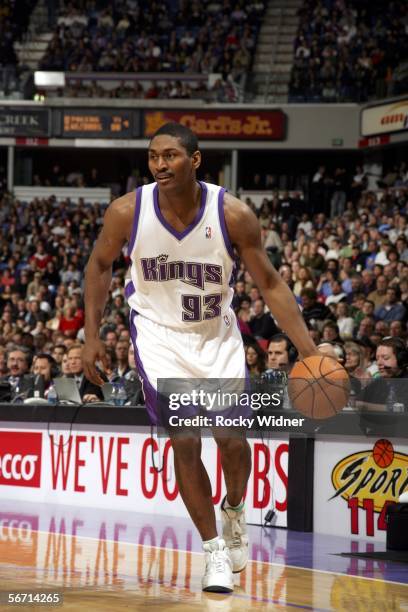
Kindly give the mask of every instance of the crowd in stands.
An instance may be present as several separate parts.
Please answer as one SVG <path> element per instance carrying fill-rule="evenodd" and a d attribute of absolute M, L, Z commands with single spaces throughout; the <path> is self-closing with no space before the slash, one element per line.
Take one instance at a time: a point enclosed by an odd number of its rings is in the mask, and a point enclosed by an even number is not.
<path fill-rule="evenodd" d="M 2 382 L 11 382 L 14 397 L 32 395 L 35 390 L 35 375 L 45 375 L 46 391 L 50 382 L 50 373 L 76 376 L 83 397 L 88 400 L 101 399 L 101 391 L 91 387 L 83 379 L 80 342 L 84 340 L 83 279 L 84 269 L 103 218 L 103 209 L 100 205 L 86 206 L 81 202 L 74 206 L 64 203 L 56 203 L 54 198 L 23 204 L 5 192 L 0 203 L 0 345 Z M 139 397 L 140 386 L 133 364 L 128 364 L 129 334 L 123 288 L 126 260 L 122 257 L 115 264 L 109 305 L 102 330 L 106 342 L 110 367 L 106 374 L 108 382 L 120 381 L 130 386 L 128 396 Z"/>
<path fill-rule="evenodd" d="M 372 98 L 382 98 L 403 92 L 396 89 L 395 71 L 408 56 L 408 4 L 403 0 L 378 0 L 374 3 L 367 0 L 305 0 L 299 13 L 300 19 L 295 45 L 295 54 L 290 86 L 290 101 L 342 102 L 351 101 L 362 102 Z"/>
<path fill-rule="evenodd" d="M 198 99 L 210 102 L 232 103 L 239 101 L 241 88 L 234 80 L 230 74 L 224 76 L 220 74 L 211 86 L 206 81 L 184 81 L 178 80 L 167 82 L 159 81 L 124 81 L 118 86 L 109 88 L 96 79 L 84 81 L 80 80 L 72 80 L 66 87 L 55 90 L 42 90 L 44 97 L 89 98 L 105 98 L 149 100 L 154 99 L 175 100 L 180 99 Z"/>
<path fill-rule="evenodd" d="M 18 62 L 14 47 L 15 42 L 21 40 L 23 34 L 27 28 L 30 14 L 35 4 L 35 0 L 2 0 L 0 7 L 0 90 L 5 97 L 18 88 L 18 79 L 19 75 Z"/>
<path fill-rule="evenodd" d="M 257 35 L 264 8 L 263 2 L 259 0 L 247 3 L 232 0 L 195 2 L 164 0 L 155 2 L 122 0 L 109 7 L 104 3 L 93 0 L 85 0 L 81 2 L 70 2 L 58 17 L 55 32 L 40 66 L 42 70 L 60 70 L 74 72 L 130 72 L 134 73 L 179 72 L 202 74 L 217 73 L 221 75 L 221 83 L 237 82 L 250 68 Z M 128 92 L 126 88 L 111 90 L 115 97 L 121 97 L 126 93 L 136 93 L 137 97 L 159 97 L 154 85 L 142 93 L 140 85 L 136 85 L 135 92 Z M 192 97 L 193 91 L 176 85 L 171 90 L 164 86 L 162 97 L 173 91 L 173 97 Z M 101 93 L 101 89 L 96 85 L 96 93 Z"/>
<path fill-rule="evenodd" d="M 260 220 L 264 245 L 271 260 L 294 293 L 312 337 L 321 350 L 343 363 L 353 379 L 363 388 L 374 378 L 408 378 L 407 325 L 408 317 L 408 178 L 404 164 L 396 171 L 392 183 L 397 186 L 391 189 L 385 180 L 391 173 L 379 181 L 383 189 L 379 192 L 366 191 L 364 187 L 367 177 L 363 176 L 360 188 L 356 190 L 354 179 L 343 181 L 344 201 L 336 191 L 332 191 L 327 213 L 321 212 L 311 215 L 286 194 L 283 198 L 265 199 L 258 211 L 248 198 L 247 202 L 256 212 Z M 247 364 L 251 374 L 256 377 L 276 368 L 277 351 L 281 354 L 280 367 L 287 370 L 291 366 L 287 351 L 291 344 L 288 338 L 282 338 L 273 318 L 266 310 L 262 297 L 245 270 L 240 269 L 234 300 L 239 322 L 247 347 Z M 324 167 L 319 169 L 324 176 Z"/>
<path fill-rule="evenodd" d="M 345 202 L 332 192 L 332 212 L 311 214 L 288 196 L 265 198 L 259 209 L 248 198 L 247 203 L 255 212 L 261 225 L 263 245 L 269 258 L 293 291 L 315 342 L 328 344 L 324 350 L 337 352 L 354 378 L 368 379 L 382 372 L 375 353 L 386 337 L 398 338 L 405 346 L 407 341 L 408 297 L 408 186 L 405 172 L 397 188 L 389 188 L 382 178 L 383 189 L 379 192 L 366 191 L 364 175 L 360 189 L 356 189 L 353 178 L 344 182 Z M 77 384 L 82 385 L 80 360 L 81 344 L 84 339 L 83 280 L 84 268 L 102 223 L 104 208 L 97 204 L 58 202 L 53 197 L 28 204 L 16 200 L 6 192 L 0 202 L 0 367 L 2 379 L 12 381 L 16 392 L 34 393 L 35 374 L 42 366 L 79 378 Z M 281 333 L 250 276 L 241 263 L 237 272 L 233 303 L 247 350 L 248 367 L 253 374 L 262 374 L 276 360 L 277 349 L 270 349 L 270 341 L 282 343 Z M 110 363 L 107 381 L 132 380 L 129 396 L 141 398 L 135 368 L 129 365 L 127 354 L 129 344 L 128 311 L 124 294 L 124 278 L 128 263 L 125 252 L 114 265 L 108 304 L 100 332 L 107 346 Z M 89 399 L 101 398 L 96 390 L 83 387 L 83 394 Z M 14 384 L 22 368 L 29 381 L 28 385 Z M 78 362 L 75 370 L 71 350 Z"/>

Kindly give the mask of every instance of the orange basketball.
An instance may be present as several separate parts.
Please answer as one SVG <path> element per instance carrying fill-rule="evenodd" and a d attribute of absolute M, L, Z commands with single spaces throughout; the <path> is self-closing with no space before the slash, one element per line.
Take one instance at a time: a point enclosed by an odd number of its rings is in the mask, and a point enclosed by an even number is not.
<path fill-rule="evenodd" d="M 388 467 L 392 462 L 394 458 L 394 451 L 393 446 L 391 442 L 385 439 L 379 439 L 375 444 L 373 448 L 373 457 L 375 462 L 379 467 L 384 468 Z"/>
<path fill-rule="evenodd" d="M 333 416 L 343 409 L 347 403 L 350 391 L 350 381 L 346 370 L 333 358 L 326 356 L 310 356 L 296 363 L 290 373 L 288 381 L 288 394 L 294 408 L 309 418 L 318 419 L 325 419 Z"/>

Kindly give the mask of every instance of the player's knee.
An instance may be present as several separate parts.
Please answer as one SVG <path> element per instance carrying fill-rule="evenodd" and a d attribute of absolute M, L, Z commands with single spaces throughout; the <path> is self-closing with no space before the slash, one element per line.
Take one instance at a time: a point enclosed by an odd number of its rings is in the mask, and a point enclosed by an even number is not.
<path fill-rule="evenodd" d="M 221 437 L 216 440 L 221 453 L 228 454 L 240 454 L 246 451 L 249 446 L 247 440 L 244 438 L 239 438 L 235 437 L 231 438 Z"/>

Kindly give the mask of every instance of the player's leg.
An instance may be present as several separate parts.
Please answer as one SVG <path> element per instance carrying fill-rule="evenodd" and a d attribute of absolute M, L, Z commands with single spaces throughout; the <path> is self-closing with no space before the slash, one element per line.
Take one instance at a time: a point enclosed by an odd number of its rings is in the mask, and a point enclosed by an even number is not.
<path fill-rule="evenodd" d="M 206 564 L 204 576 L 202 582 L 203 590 L 217 592 L 228 592 L 233 590 L 232 564 L 229 553 L 225 545 L 224 540 L 218 537 L 217 533 L 211 486 L 207 472 L 201 459 L 201 438 L 197 435 L 180 435 L 171 437 L 174 455 L 175 474 L 180 493 L 188 511 L 202 538 Z"/>
<path fill-rule="evenodd" d="M 242 502 L 245 489 L 251 470 L 251 451 L 244 432 L 239 430 L 229 431 L 225 429 L 213 428 L 214 436 L 220 451 L 221 461 L 227 492 L 227 500 L 232 506 L 236 506 Z"/>
<path fill-rule="evenodd" d="M 221 505 L 221 513 L 223 528 L 223 537 L 230 551 L 231 558 L 234 572 L 242 571 L 246 566 L 248 558 L 248 539 L 245 518 L 245 511 L 243 497 L 251 470 L 251 451 L 245 436 L 245 432 L 241 430 L 227 431 L 214 428 L 214 436 L 220 451 L 222 468 L 226 485 L 227 493 Z"/>
<path fill-rule="evenodd" d="M 204 541 L 211 540 L 217 536 L 216 522 L 212 496 L 211 484 L 207 472 L 201 459 L 201 437 L 192 433 L 185 436 L 180 434 L 171 438 L 174 456 L 175 473 L 180 494 L 193 521 Z"/>

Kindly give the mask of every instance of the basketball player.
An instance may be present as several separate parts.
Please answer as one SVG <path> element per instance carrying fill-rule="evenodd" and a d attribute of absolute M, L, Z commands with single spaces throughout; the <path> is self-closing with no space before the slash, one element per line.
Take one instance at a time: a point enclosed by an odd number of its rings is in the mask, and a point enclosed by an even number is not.
<path fill-rule="evenodd" d="M 231 305 L 233 291 L 230 285 L 235 251 L 244 263 L 281 328 L 285 330 L 303 357 L 317 353 L 291 291 L 271 264 L 262 247 L 258 221 L 250 208 L 218 186 L 197 181 L 196 172 L 201 162 L 197 138 L 191 130 L 178 124 L 170 123 L 161 127 L 153 136 L 148 151 L 149 168 L 155 182 L 144 186 L 112 202 L 106 213 L 103 227 L 87 265 L 85 295 L 86 317 L 85 333 L 86 341 L 83 357 L 86 376 L 95 383 L 103 384 L 94 363 L 105 360 L 104 346 L 98 335 L 110 284 L 112 264 L 127 241 L 131 265 L 125 291 L 130 307 L 131 331 L 139 373 L 142 377 L 147 409 L 153 423 L 157 423 L 156 394 L 158 378 L 216 378 L 245 379 L 245 355 L 241 337 Z M 204 590 L 226 592 L 233 590 L 233 572 L 243 571 L 248 555 L 248 540 L 245 523 L 243 495 L 251 469 L 250 448 L 244 436 L 215 437 L 220 450 L 227 494 L 222 503 L 223 537 L 217 535 L 210 481 L 201 459 L 201 439 L 197 436 L 172 436 L 176 478 L 183 501 L 202 538 L 207 561 L 202 585 Z"/>

